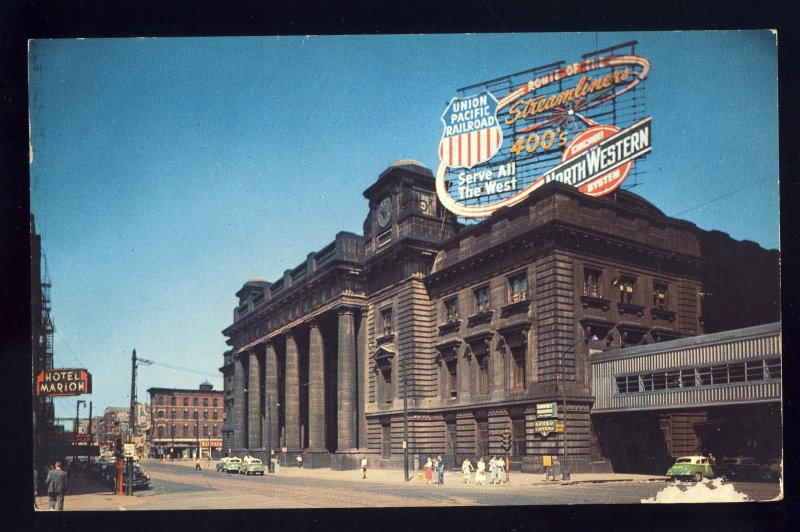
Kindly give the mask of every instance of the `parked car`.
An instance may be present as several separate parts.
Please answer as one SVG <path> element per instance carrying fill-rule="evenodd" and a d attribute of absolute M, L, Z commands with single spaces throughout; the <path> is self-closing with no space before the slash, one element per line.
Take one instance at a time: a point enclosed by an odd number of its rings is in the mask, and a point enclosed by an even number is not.
<path fill-rule="evenodd" d="M 257 474 L 264 475 L 265 467 L 261 460 L 257 458 L 246 456 L 242 461 L 239 468 L 239 473 L 242 474 L 248 475 L 252 474 L 257 475 Z"/>
<path fill-rule="evenodd" d="M 139 463 L 133 462 L 133 476 L 132 485 L 133 489 L 149 489 L 150 485 L 150 476 L 145 473 Z M 108 470 L 106 478 L 106 482 L 116 493 L 117 489 L 118 474 L 116 465 L 112 465 Z M 123 468 L 123 487 L 127 485 L 128 479 L 127 468 Z"/>
<path fill-rule="evenodd" d="M 772 479 L 768 468 L 756 462 L 753 458 L 740 456 L 723 458 L 716 470 L 718 476 L 731 481 L 767 481 Z"/>
<path fill-rule="evenodd" d="M 675 462 L 669 469 L 666 474 L 674 479 L 692 479 L 696 481 L 700 481 L 704 478 L 715 478 L 715 473 L 714 468 L 709 462 L 708 458 L 703 456 L 685 456 L 677 458 Z"/>
<path fill-rule="evenodd" d="M 228 457 L 223 457 L 217 462 L 216 467 L 216 471 L 220 472 L 221 471 L 226 471 L 227 469 L 227 463 L 229 459 Z"/>
<path fill-rule="evenodd" d="M 225 465 L 224 471 L 227 473 L 239 473 L 239 469 L 243 459 L 236 457 L 230 457 Z"/>

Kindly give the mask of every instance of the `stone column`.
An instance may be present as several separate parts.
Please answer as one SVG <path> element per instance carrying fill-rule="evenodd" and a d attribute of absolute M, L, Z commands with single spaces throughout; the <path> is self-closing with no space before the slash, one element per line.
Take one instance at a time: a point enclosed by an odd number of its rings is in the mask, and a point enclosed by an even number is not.
<path fill-rule="evenodd" d="M 299 392 L 299 374 L 298 349 L 292 332 L 291 331 L 286 334 L 285 395 L 284 401 L 285 407 L 285 425 L 286 447 L 291 450 L 297 450 L 301 448 L 300 435 L 300 415 Z"/>
<path fill-rule="evenodd" d="M 345 452 L 354 450 L 357 445 L 357 423 L 356 354 L 354 323 L 354 310 L 349 308 L 339 309 L 338 324 L 338 364 L 337 371 L 338 377 L 337 382 L 338 386 L 337 395 L 338 427 L 337 452 Z"/>
<path fill-rule="evenodd" d="M 261 421 L 261 399 L 260 364 L 256 350 L 251 350 L 249 356 L 247 393 L 248 415 L 247 413 L 248 427 L 248 437 L 247 441 L 248 449 L 253 450 L 262 448 L 261 434 L 262 432 Z"/>
<path fill-rule="evenodd" d="M 267 421 L 264 423 L 265 431 L 264 437 L 265 447 L 269 453 L 270 448 L 275 449 L 279 447 L 279 408 L 274 405 L 281 403 L 278 394 L 278 380 L 277 355 L 273 344 L 269 341 L 266 346 L 264 370 L 265 372 L 265 413 Z"/>
<path fill-rule="evenodd" d="M 357 370 L 358 378 L 358 406 L 357 410 L 358 438 L 358 445 L 359 449 L 367 449 L 367 425 L 365 413 L 365 406 L 367 402 L 368 378 L 367 374 L 369 350 L 367 345 L 366 322 L 366 310 L 362 310 L 360 313 L 357 341 L 357 353 L 356 357 L 358 366 Z"/>
<path fill-rule="evenodd" d="M 309 445 L 310 451 L 325 451 L 325 374 L 324 370 L 325 358 L 323 339 L 317 320 L 312 320 L 309 324 L 310 329 L 309 336 Z"/>
<path fill-rule="evenodd" d="M 232 446 L 235 453 L 247 446 L 246 431 L 246 395 L 244 391 L 245 383 L 245 376 L 243 358 L 247 353 L 240 353 L 235 357 L 234 368 L 234 379 L 233 383 L 234 399 L 232 411 L 233 423 L 233 442 Z"/>

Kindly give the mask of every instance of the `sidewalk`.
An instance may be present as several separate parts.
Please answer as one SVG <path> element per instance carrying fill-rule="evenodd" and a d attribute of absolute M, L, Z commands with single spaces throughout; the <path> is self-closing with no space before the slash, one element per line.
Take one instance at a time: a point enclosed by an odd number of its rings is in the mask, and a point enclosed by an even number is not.
<path fill-rule="evenodd" d="M 516 485 L 559 484 L 568 485 L 586 483 L 628 482 L 663 482 L 671 479 L 667 476 L 618 473 L 572 473 L 569 481 L 563 481 L 558 477 L 554 480 L 547 480 L 543 474 L 524 473 L 511 470 L 508 481 Z M 360 469 L 341 471 L 333 470 L 329 468 L 281 467 L 279 476 L 343 480 L 361 480 L 362 474 Z M 403 483 L 403 470 L 385 469 L 373 469 L 367 470 L 367 479 L 373 482 L 388 483 Z M 452 483 L 459 484 L 463 483 L 462 471 L 453 469 L 445 471 L 445 484 Z M 410 470 L 409 475 L 412 479 L 408 482 L 417 482 L 424 483 L 424 472 Z M 192 461 L 176 461 L 171 463 L 194 469 L 195 463 Z M 215 460 L 208 463 L 204 461 L 200 465 L 205 469 L 213 469 L 216 464 Z M 487 484 L 491 481 L 490 475 L 487 470 Z M 474 483 L 474 471 L 470 481 Z"/>

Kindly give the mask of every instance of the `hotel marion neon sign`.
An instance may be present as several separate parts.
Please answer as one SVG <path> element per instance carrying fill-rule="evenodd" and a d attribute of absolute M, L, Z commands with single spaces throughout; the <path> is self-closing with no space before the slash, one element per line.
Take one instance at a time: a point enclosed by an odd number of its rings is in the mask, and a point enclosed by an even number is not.
<path fill-rule="evenodd" d="M 439 146 L 440 163 L 436 178 L 437 193 L 443 205 L 454 213 L 466 218 L 487 217 L 498 209 L 516 204 L 547 182 L 556 181 L 570 185 L 591 196 L 602 196 L 618 188 L 628 176 L 635 160 L 651 152 L 650 117 L 639 120 L 624 129 L 612 124 L 600 124 L 589 116 L 602 120 L 618 114 L 607 110 L 621 95 L 630 94 L 648 76 L 650 61 L 640 56 L 629 54 L 598 57 L 541 72 L 499 99 L 486 89 L 472 95 L 452 98 L 441 118 L 445 128 Z M 560 161 L 552 167 L 546 160 L 557 159 L 560 151 Z"/>

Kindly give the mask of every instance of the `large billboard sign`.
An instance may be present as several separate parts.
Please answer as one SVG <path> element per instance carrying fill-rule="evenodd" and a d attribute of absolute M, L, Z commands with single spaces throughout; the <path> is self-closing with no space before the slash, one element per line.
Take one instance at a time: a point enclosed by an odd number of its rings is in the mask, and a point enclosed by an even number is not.
<path fill-rule="evenodd" d="M 590 196 L 602 196 L 618 188 L 630 174 L 635 161 L 651 151 L 651 119 L 642 115 L 644 95 L 636 92 L 650 71 L 650 61 L 634 53 L 635 41 L 586 56 L 580 61 L 569 64 L 559 62 L 461 89 L 451 100 L 442 115 L 443 133 L 439 145 L 440 164 L 437 173 L 437 193 L 443 205 L 455 214 L 468 218 L 485 217 L 497 210 L 520 202 L 531 192 L 551 181 L 565 183 Z"/>
<path fill-rule="evenodd" d="M 72 396 L 92 393 L 91 386 L 91 375 L 84 369 L 50 369 L 39 372 L 36 378 L 36 396 Z"/>

